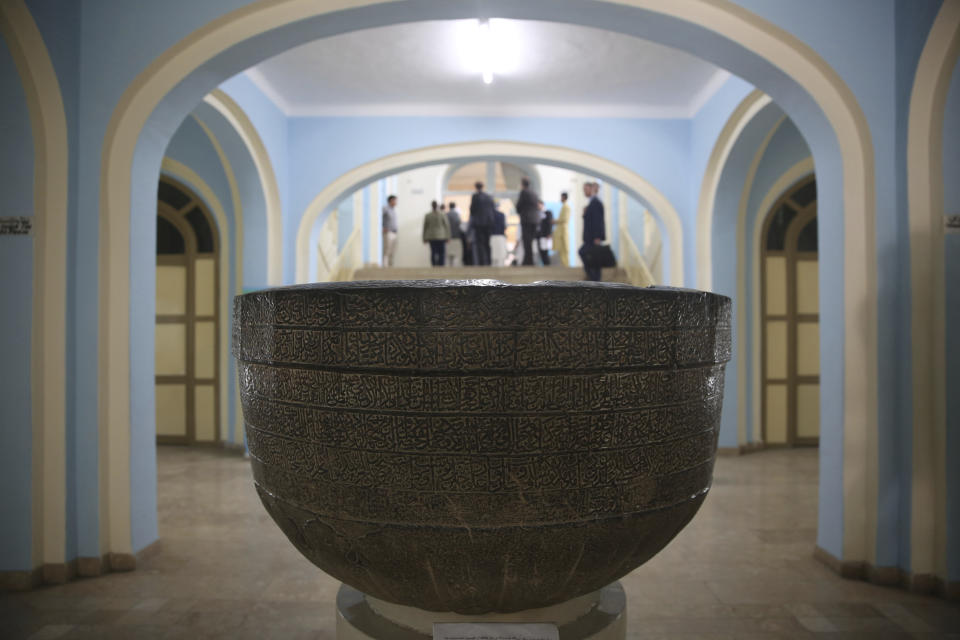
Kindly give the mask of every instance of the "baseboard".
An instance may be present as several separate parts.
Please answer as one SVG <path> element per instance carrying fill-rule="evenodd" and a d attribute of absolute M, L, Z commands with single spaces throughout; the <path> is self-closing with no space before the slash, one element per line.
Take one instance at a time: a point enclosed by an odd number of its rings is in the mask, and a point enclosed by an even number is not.
<path fill-rule="evenodd" d="M 108 553 L 101 557 L 88 557 L 78 558 L 66 563 L 48 563 L 31 571 L 0 571 L 0 591 L 25 591 L 35 589 L 42 586 L 63 584 L 78 578 L 93 578 L 113 572 L 126 572 L 135 570 L 138 563 L 149 559 L 157 554 L 161 547 L 161 541 L 157 540 L 136 554 L 122 553 Z"/>
<path fill-rule="evenodd" d="M 43 584 L 43 569 L 39 567 L 33 570 L 15 571 L 0 571 L 0 591 L 25 591 L 37 588 Z"/>
<path fill-rule="evenodd" d="M 77 559 L 77 573 L 78 577 L 97 577 L 108 572 L 107 557 L 104 556 L 100 557 L 82 557 Z"/>
<path fill-rule="evenodd" d="M 881 586 L 901 588 L 917 594 L 936 596 L 954 601 L 960 600 L 960 582 L 946 582 L 938 576 L 927 574 L 913 574 L 896 567 L 877 567 L 864 562 L 845 562 L 818 546 L 814 550 L 814 558 L 845 579 L 862 580 Z"/>
<path fill-rule="evenodd" d="M 63 584 L 73 579 L 77 576 L 77 559 L 72 561 L 63 563 L 52 563 L 44 564 L 41 569 L 42 580 L 44 584 Z"/>
<path fill-rule="evenodd" d="M 752 442 L 744 444 L 739 447 L 741 454 L 745 454 L 754 453 L 765 450 L 767 446 L 764 442 L 760 441 L 756 442 Z"/>
<path fill-rule="evenodd" d="M 146 547 L 140 550 L 136 555 L 136 563 L 141 563 L 153 558 L 162 550 L 162 540 L 158 539 Z"/>
<path fill-rule="evenodd" d="M 753 442 L 735 447 L 718 447 L 717 453 L 721 456 L 738 456 L 761 451 L 767 448 L 763 442 Z"/>
<path fill-rule="evenodd" d="M 136 555 L 128 553 L 108 553 L 106 565 L 110 572 L 126 572 L 136 570 Z"/>
<path fill-rule="evenodd" d="M 908 577 L 904 571 L 897 567 L 875 567 L 871 565 L 865 565 L 863 579 L 874 584 L 885 586 L 891 586 L 900 587 L 906 584 Z"/>
<path fill-rule="evenodd" d="M 946 586 L 945 591 L 945 595 L 946 599 L 956 602 L 960 601 L 960 582 L 949 582 Z"/>
<path fill-rule="evenodd" d="M 232 453 L 245 454 L 247 450 L 245 443 L 235 443 L 226 441 L 222 441 L 221 445 L 224 450 Z"/>

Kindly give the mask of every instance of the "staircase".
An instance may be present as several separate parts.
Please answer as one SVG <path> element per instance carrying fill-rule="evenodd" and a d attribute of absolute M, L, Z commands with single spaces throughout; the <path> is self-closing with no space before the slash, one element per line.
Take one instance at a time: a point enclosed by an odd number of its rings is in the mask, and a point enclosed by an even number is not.
<path fill-rule="evenodd" d="M 439 267 L 385 268 L 370 266 L 356 270 L 352 275 L 352 280 L 413 280 L 436 279 L 491 279 L 510 284 L 525 284 L 544 280 L 561 281 L 581 281 L 585 279 L 583 268 L 558 266 L 536 267 L 527 266 L 511 267 Z M 630 284 L 626 271 L 620 268 L 603 269 L 603 280 L 607 282 L 618 282 Z"/>

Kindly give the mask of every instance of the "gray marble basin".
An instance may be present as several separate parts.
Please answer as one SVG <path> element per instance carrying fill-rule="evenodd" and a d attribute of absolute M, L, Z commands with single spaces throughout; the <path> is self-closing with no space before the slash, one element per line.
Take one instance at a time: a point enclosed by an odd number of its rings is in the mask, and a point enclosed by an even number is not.
<path fill-rule="evenodd" d="M 466 613 L 509 612 L 551 605 L 600 589 L 644 563 L 661 549 L 692 519 L 710 488 L 720 417 L 724 368 L 731 351 L 730 299 L 697 291 L 597 283 L 546 282 L 511 286 L 490 280 L 331 283 L 281 288 L 236 297 L 233 349 L 238 362 L 242 403 L 256 489 L 269 513 L 300 552 L 329 575 L 381 600 L 430 610 Z"/>

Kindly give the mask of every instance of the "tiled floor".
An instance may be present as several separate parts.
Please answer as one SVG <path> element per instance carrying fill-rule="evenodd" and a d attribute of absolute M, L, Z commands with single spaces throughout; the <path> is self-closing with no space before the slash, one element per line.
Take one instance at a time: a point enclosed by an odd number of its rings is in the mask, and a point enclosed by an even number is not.
<path fill-rule="evenodd" d="M 960 607 L 943 601 L 838 578 L 812 558 L 816 524 L 817 459 L 815 450 L 771 451 L 717 461 L 714 489 L 699 514 L 666 550 L 623 580 L 628 596 L 629 638 L 960 638 Z M 248 465 L 240 456 L 204 449 L 160 448 L 159 459 L 160 550 L 133 572 L 85 580 L 23 594 L 0 596 L 0 638 L 334 638 L 334 598 L 338 585 L 299 555 L 270 520 L 253 491 Z"/>

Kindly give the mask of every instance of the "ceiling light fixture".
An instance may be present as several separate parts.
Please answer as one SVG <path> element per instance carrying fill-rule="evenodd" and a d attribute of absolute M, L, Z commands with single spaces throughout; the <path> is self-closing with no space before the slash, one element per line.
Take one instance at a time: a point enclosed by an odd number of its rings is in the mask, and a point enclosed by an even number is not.
<path fill-rule="evenodd" d="M 460 68 L 471 76 L 479 74 L 485 84 L 492 84 L 495 75 L 500 78 L 516 74 L 521 71 L 521 61 L 530 57 L 523 54 L 522 43 L 526 40 L 521 29 L 522 21 L 491 18 L 493 19 L 471 19 L 455 21 L 451 33 Z"/>
<path fill-rule="evenodd" d="M 479 33 L 478 42 L 482 68 L 482 79 L 485 84 L 491 84 L 493 80 L 493 61 L 494 49 L 490 27 L 490 23 L 488 19 L 483 19 L 478 21 Z"/>

